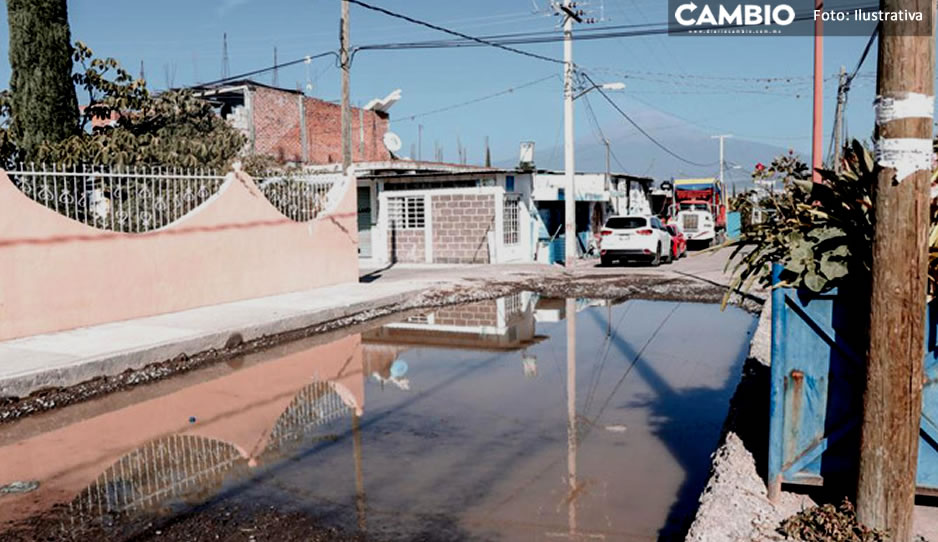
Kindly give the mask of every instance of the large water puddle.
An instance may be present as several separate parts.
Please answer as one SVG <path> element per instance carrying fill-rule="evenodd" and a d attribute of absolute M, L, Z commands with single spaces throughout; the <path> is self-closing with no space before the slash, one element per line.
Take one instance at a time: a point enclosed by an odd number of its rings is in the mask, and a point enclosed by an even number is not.
<path fill-rule="evenodd" d="M 376 539 L 505 540 L 639 540 L 672 539 L 684 531 L 694 511 L 747 348 L 755 319 L 741 310 L 701 304 L 640 301 L 552 300 L 525 293 L 502 299 L 439 309 L 354 333 L 291 343 L 189 375 L 4 426 L 0 432 L 0 485 L 21 481 L 16 493 L 0 496 L 0 520 L 21 519 L 59 503 L 68 503 L 70 521 L 88 521 L 115 511 L 173 510 L 185 503 L 230 501 L 263 502 L 285 511 L 301 511 L 346 531 L 364 530 Z"/>

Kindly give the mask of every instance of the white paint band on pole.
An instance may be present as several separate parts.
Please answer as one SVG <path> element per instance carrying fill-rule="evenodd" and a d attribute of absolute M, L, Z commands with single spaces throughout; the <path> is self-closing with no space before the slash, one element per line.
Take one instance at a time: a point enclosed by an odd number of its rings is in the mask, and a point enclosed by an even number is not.
<path fill-rule="evenodd" d="M 900 182 L 913 173 L 920 171 L 930 171 L 932 167 L 933 155 L 933 143 L 931 139 L 915 138 L 879 138 L 875 146 L 875 158 L 878 165 L 883 168 L 890 168 L 896 171 L 896 183 Z"/>
<path fill-rule="evenodd" d="M 877 125 L 882 125 L 894 120 L 909 118 L 925 118 L 932 119 L 934 115 L 934 97 L 918 93 L 907 92 L 898 97 L 884 96 L 877 96 L 874 101 L 875 117 Z"/>

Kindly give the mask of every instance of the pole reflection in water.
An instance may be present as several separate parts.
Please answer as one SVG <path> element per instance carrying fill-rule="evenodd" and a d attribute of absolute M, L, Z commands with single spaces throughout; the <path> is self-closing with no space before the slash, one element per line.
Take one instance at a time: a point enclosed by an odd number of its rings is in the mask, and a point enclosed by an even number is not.
<path fill-rule="evenodd" d="M 576 299 L 567 299 L 565 307 L 567 326 L 567 453 L 568 482 L 569 492 L 567 497 L 569 538 L 574 539 L 576 535 L 577 524 L 576 509 L 577 475 L 577 463 L 576 459 L 577 449 L 576 391 Z"/>
<path fill-rule="evenodd" d="M 356 489 L 356 504 L 359 530 L 363 532 L 366 530 L 366 517 L 364 481 L 362 462 L 362 452 L 360 420 L 361 416 L 355 412 L 352 419 L 353 429 L 353 444 L 355 467 Z"/>

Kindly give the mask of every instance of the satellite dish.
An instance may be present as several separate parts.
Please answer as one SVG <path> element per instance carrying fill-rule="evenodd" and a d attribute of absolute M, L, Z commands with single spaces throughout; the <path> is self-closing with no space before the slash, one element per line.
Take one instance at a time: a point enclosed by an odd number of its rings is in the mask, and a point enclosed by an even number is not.
<path fill-rule="evenodd" d="M 401 138 L 396 134 L 392 132 L 386 132 L 383 137 L 383 142 L 386 148 L 391 152 L 396 152 L 400 150 L 402 146 Z"/>

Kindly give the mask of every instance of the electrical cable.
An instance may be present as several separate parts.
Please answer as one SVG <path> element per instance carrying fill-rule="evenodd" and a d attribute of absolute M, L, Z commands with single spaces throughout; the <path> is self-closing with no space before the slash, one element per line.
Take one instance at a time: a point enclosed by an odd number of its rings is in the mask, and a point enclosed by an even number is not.
<path fill-rule="evenodd" d="M 854 78 L 856 78 L 866 59 L 881 29 L 881 25 L 877 24 L 865 46 L 863 51 L 854 69 L 850 74 L 845 76 L 842 82 L 838 87 L 838 96 L 843 93 L 843 103 L 841 109 L 841 118 L 845 120 L 849 94 Z M 834 149 L 834 142 L 837 135 L 840 135 L 842 144 L 846 143 L 848 133 L 845 121 L 841 123 L 841 134 L 835 134 L 836 124 L 832 127 L 832 131 L 828 154 L 828 160 L 832 162 L 835 156 L 841 149 Z"/>
<path fill-rule="evenodd" d="M 658 147 L 673 157 L 688 164 L 700 167 L 711 167 L 719 162 L 706 164 L 690 160 L 678 154 L 660 142 L 646 131 L 612 100 L 603 90 L 586 72 L 580 71 L 581 75 L 586 78 L 613 108 L 644 136 Z"/>
<path fill-rule="evenodd" d="M 220 85 L 228 82 L 235 81 L 256 75 L 262 74 L 277 69 L 291 66 L 331 55 L 339 56 L 335 51 L 329 51 L 282 63 L 227 77 L 204 83 L 197 84 L 200 87 L 207 87 Z"/>
<path fill-rule="evenodd" d="M 564 41 L 564 36 L 555 32 L 505 34 L 500 37 L 474 37 L 430 25 L 430 27 L 455 35 L 462 36 L 463 40 L 437 40 L 361 45 L 357 50 L 427 49 L 489 46 L 504 48 L 509 45 L 538 44 Z M 622 25 L 603 27 L 592 29 L 581 29 L 572 37 L 573 41 L 582 41 L 667 34 L 680 34 L 694 32 L 693 28 L 676 28 L 668 23 L 657 23 L 642 25 Z M 563 61 L 508 47 L 513 52 L 530 56 L 534 55 L 541 59 L 559 63 Z M 814 21 L 813 11 L 809 13 L 796 14 L 792 22 Z M 738 23 L 737 25 L 718 25 L 710 27 L 709 30 L 726 30 L 746 27 Z M 852 9 L 866 10 L 877 9 L 874 5 L 856 5 Z M 368 8 L 388 13 L 400 18 L 406 17 L 372 6 Z M 628 28 L 628 31 L 609 32 L 609 29 Z M 360 5 L 364 4 L 359 0 L 348 0 Z M 420 21 L 412 20 L 418 24 L 429 25 Z M 634 30 L 641 27 L 650 27 L 642 30 Z"/>
<path fill-rule="evenodd" d="M 360 0 L 348 0 L 349 2 L 364 8 L 412 23 L 462 38 L 478 44 L 498 48 L 510 52 L 548 62 L 562 64 L 566 63 L 562 60 L 518 49 L 484 39 L 472 36 L 423 21 L 376 6 L 366 3 Z M 357 50 L 361 50 L 365 48 L 357 48 Z"/>
<path fill-rule="evenodd" d="M 585 104 L 591 120 L 591 126 L 595 127 L 597 133 L 600 140 L 600 144 L 604 145 L 608 145 L 608 149 L 610 156 L 616 163 L 624 174 L 627 170 L 615 154 L 611 146 L 611 141 L 607 138 L 602 130 L 601 126 L 589 100 L 588 95 L 584 95 Z"/>
<path fill-rule="evenodd" d="M 552 75 L 541 78 L 494 93 L 455 104 L 424 112 L 411 115 L 404 116 L 396 120 L 399 121 L 412 121 L 419 118 L 451 110 L 470 105 L 515 92 L 515 91 L 530 87 L 545 81 L 559 78 L 559 74 L 552 74 Z"/>

